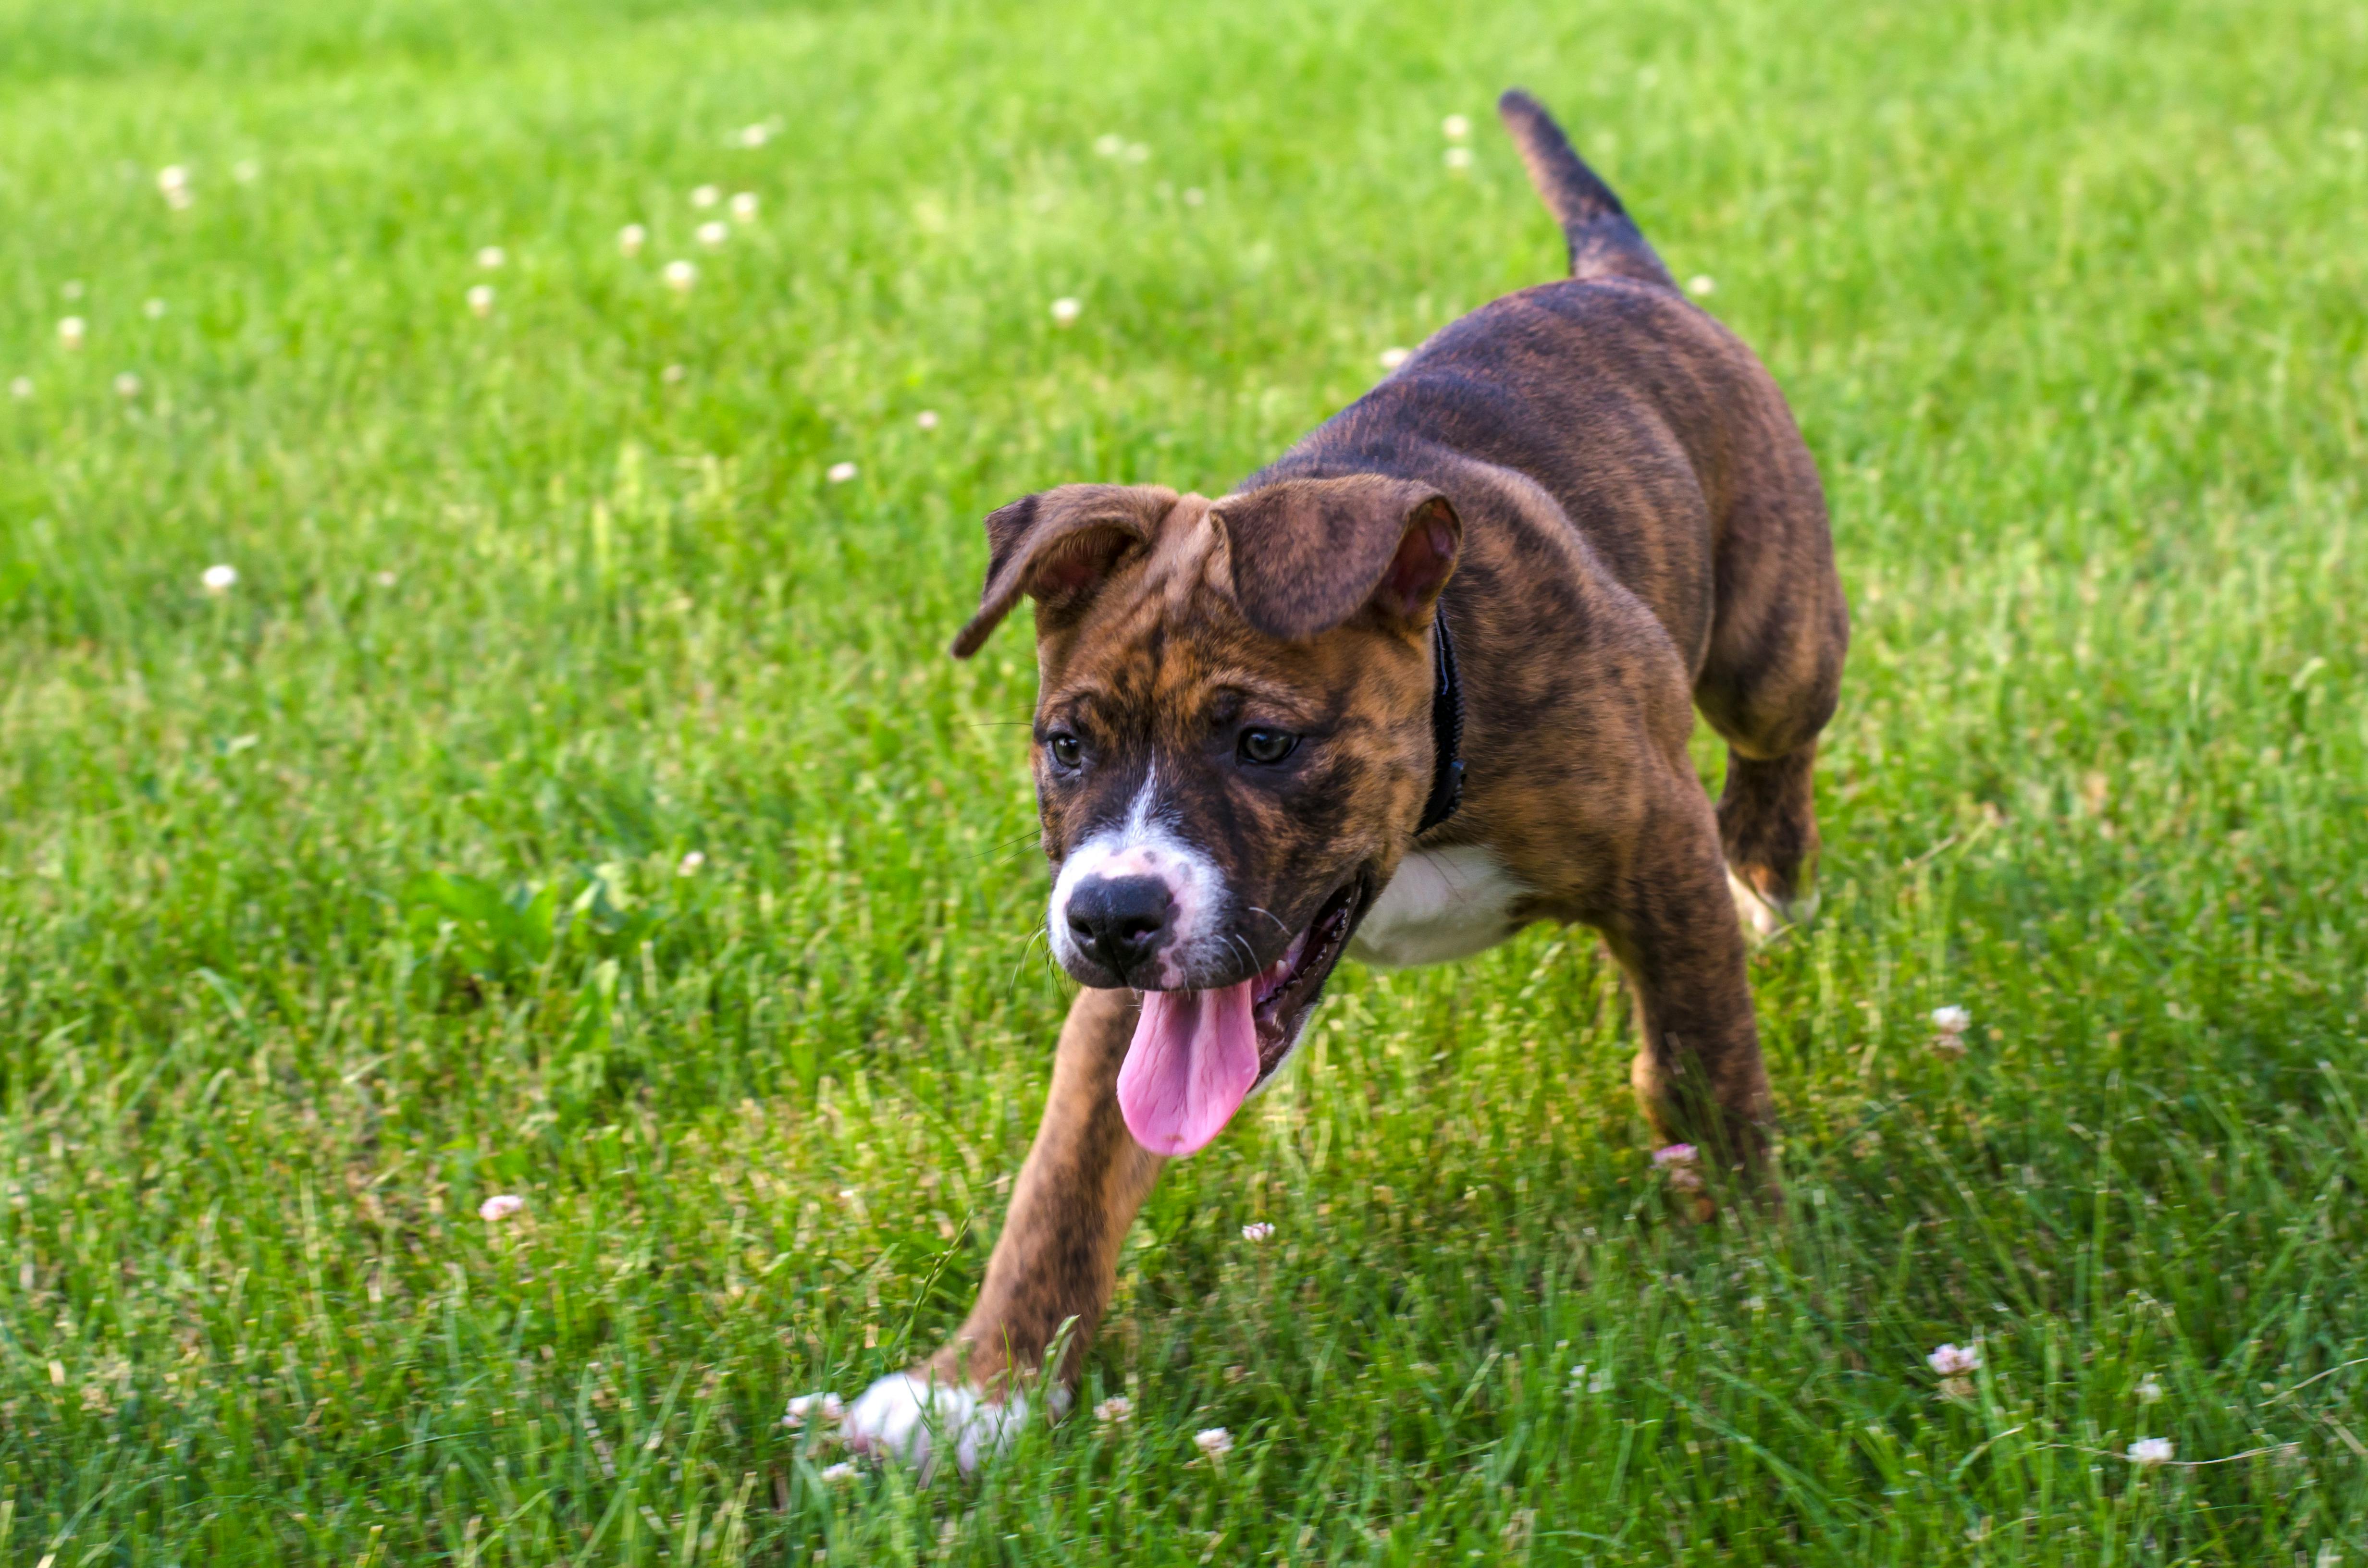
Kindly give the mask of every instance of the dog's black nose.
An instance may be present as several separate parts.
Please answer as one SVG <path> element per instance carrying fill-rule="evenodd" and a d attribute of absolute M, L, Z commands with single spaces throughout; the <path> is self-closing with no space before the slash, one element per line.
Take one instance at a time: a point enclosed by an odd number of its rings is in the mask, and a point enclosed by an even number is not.
<path fill-rule="evenodd" d="M 1173 913 L 1173 899 L 1167 885 L 1162 879 L 1140 875 L 1113 878 L 1088 877 L 1072 890 L 1066 904 L 1066 922 L 1079 949 L 1124 977 L 1155 953 L 1167 934 Z"/>

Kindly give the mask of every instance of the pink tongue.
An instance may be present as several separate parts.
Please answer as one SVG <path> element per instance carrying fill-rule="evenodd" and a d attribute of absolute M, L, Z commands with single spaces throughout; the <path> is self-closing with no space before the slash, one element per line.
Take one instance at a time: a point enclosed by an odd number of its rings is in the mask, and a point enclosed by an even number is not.
<path fill-rule="evenodd" d="M 1222 1131 L 1257 1081 L 1259 1061 L 1252 1009 L 1252 980 L 1218 990 L 1144 993 L 1138 1025 L 1116 1085 L 1122 1115 L 1133 1136 L 1147 1151 L 1167 1156 L 1188 1155 L 1202 1148 Z"/>

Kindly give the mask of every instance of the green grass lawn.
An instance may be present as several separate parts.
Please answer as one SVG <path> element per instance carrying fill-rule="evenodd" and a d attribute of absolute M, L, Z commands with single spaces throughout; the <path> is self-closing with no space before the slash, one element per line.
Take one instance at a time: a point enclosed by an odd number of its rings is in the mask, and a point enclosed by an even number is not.
<path fill-rule="evenodd" d="M 790 1562 L 2358 1563 L 2368 1557 L 2368 11 L 2347 2 L 1634 5 L 846 5 L 0 0 L 0 1561 L 21 1564 Z M 1533 87 L 1790 393 L 1827 482 L 1857 641 L 1821 771 L 1825 916 L 1753 962 L 1793 1200 L 1784 1227 L 1678 1225 L 1626 1089 L 1627 1002 L 1591 935 L 1542 930 L 1456 968 L 1341 975 L 1293 1074 L 1205 1154 L 1172 1166 L 1133 1236 L 1083 1403 L 1128 1394 L 1132 1419 L 1036 1429 L 991 1473 L 920 1489 L 780 1425 L 788 1394 L 858 1389 L 939 1341 L 965 1308 L 1034 1120 L 1068 986 L 1031 942 L 1045 887 L 1024 756 L 1033 662 L 1017 627 L 968 666 L 942 653 L 975 596 L 990 506 L 1076 478 L 1222 490 L 1371 383 L 1380 353 L 1560 267 L 1560 245 L 1486 108 L 1511 82 Z M 1969 1388 L 1945 1393 L 1925 1357 L 1943 1341 L 1979 1348 Z M 1444 159 L 1449 114 L 1474 119 L 1468 171 Z M 1970 1011 L 1961 1054 L 1934 1048 L 1941 1006 Z"/>

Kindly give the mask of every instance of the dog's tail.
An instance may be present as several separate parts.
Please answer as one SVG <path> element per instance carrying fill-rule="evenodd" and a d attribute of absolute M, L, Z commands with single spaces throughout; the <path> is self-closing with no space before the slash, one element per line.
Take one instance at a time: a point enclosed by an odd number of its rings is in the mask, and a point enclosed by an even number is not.
<path fill-rule="evenodd" d="M 1674 288 L 1672 278 L 1610 187 L 1576 153 L 1564 133 L 1541 103 L 1517 87 L 1502 94 L 1497 109 L 1520 153 L 1532 184 L 1563 230 L 1569 250 L 1573 278 L 1620 276 Z"/>

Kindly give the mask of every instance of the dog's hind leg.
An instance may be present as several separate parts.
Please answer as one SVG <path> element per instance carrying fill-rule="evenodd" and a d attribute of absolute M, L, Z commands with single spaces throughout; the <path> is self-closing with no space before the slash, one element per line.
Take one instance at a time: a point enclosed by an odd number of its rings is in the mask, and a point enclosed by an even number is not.
<path fill-rule="evenodd" d="M 1629 975 L 1638 1006 L 1640 1043 L 1631 1077 L 1642 1108 L 1664 1143 L 1692 1143 L 1720 1170 L 1741 1170 L 1770 1199 L 1777 1192 L 1767 1152 L 1774 1123 L 1773 1103 L 1759 1042 L 1741 929 L 1722 874 L 1722 858 L 1711 807 L 1688 768 L 1666 791 L 1635 839 L 1634 856 L 1612 882 L 1613 903 L 1588 915 Z"/>
<path fill-rule="evenodd" d="M 1732 892 L 1747 929 L 1762 940 L 1788 923 L 1805 923 L 1816 905 L 1813 880 L 1819 843 L 1811 782 L 1817 736 L 1836 708 L 1848 638 L 1848 618 L 1815 470 L 1772 385 L 1765 385 L 1760 415 L 1786 426 L 1765 438 L 1778 459 L 1758 465 L 1723 522 L 1715 566 L 1716 610 L 1710 643 L 1692 694 L 1698 710 L 1729 744 L 1728 768 L 1717 816 Z"/>
<path fill-rule="evenodd" d="M 1730 747 L 1726 780 L 1716 810 L 1729 884 L 1742 926 L 1754 941 L 1767 941 L 1788 925 L 1805 925 L 1814 915 L 1819 899 L 1811 878 L 1820 844 L 1815 817 L 1812 773 L 1816 746 L 1814 741 L 1785 756 L 1762 761 Z"/>
<path fill-rule="evenodd" d="M 951 1341 L 923 1364 L 879 1381 L 848 1410 L 845 1432 L 851 1447 L 907 1460 L 926 1472 L 949 1450 L 963 1471 L 1008 1444 L 1035 1404 L 1064 1409 L 1087 1343 L 1112 1294 L 1119 1248 L 1164 1161 L 1140 1148 L 1124 1125 L 1114 1087 L 1138 1018 L 1138 1003 L 1131 991 L 1087 989 L 1075 1001 L 1060 1038 L 1048 1101 L 973 1310 Z M 1059 1365 L 1043 1368 L 1046 1351 L 1060 1345 Z"/>

